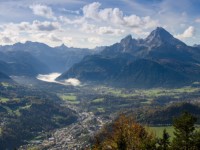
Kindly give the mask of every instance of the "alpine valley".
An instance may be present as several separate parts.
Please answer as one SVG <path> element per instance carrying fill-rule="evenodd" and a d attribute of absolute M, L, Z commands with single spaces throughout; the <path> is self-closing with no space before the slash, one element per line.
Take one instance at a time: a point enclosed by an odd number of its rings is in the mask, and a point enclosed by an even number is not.
<path fill-rule="evenodd" d="M 118 43 L 108 46 L 97 47 L 93 49 L 68 47 L 63 45 L 56 47 L 51 47 L 43 43 L 28 41 L 24 43 L 18 43 L 11 45 L 0 46 L 0 150 L 11 150 L 15 149 L 24 150 L 58 150 L 69 149 L 69 150 L 90 148 L 93 145 L 94 135 L 122 113 L 128 116 L 135 116 L 135 120 L 140 123 L 149 126 L 149 130 L 158 135 L 159 128 L 165 128 L 172 131 L 172 127 L 173 117 L 178 117 L 183 110 L 195 115 L 199 124 L 200 112 L 200 45 L 189 46 L 171 35 L 168 31 L 161 27 L 157 27 L 144 39 L 135 39 L 129 34 Z"/>

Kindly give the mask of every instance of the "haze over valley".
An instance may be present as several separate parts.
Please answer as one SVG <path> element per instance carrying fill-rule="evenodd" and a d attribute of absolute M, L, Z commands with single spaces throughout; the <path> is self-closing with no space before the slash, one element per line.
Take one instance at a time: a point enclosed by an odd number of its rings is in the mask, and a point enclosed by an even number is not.
<path fill-rule="evenodd" d="M 52 73 L 48 74 L 39 74 L 36 78 L 39 80 L 47 82 L 52 82 L 60 84 L 69 85 L 77 86 L 80 85 L 80 81 L 78 79 L 72 78 L 67 79 L 63 82 L 56 81 L 56 78 L 60 76 L 62 74 L 60 73 Z"/>

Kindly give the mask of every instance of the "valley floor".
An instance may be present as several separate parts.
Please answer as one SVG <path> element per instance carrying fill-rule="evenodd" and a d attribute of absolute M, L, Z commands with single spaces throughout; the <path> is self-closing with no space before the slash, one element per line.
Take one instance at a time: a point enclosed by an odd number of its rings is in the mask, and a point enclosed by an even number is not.
<path fill-rule="evenodd" d="M 149 112 L 145 110 L 151 110 L 151 108 L 154 110 L 173 104 L 181 102 L 199 103 L 200 95 L 200 86 L 198 82 L 190 86 L 180 88 L 172 89 L 157 88 L 155 89 L 132 89 L 116 88 L 104 86 L 87 85 L 83 86 L 75 86 L 63 85 L 55 83 L 49 83 L 41 81 L 35 79 L 31 79 L 22 77 L 15 77 L 15 81 L 22 86 L 31 90 L 36 89 L 52 96 L 54 100 L 56 100 L 61 108 L 68 109 L 76 114 L 78 120 L 70 124 L 62 127 L 56 128 L 47 132 L 43 132 L 39 134 L 35 134 L 35 137 L 27 141 L 28 143 L 20 147 L 21 150 L 30 149 L 30 148 L 41 149 L 59 150 L 60 149 L 79 149 L 90 146 L 89 142 L 91 137 L 93 137 L 97 131 L 98 131 L 106 124 L 112 121 L 118 114 L 122 113 L 132 114 L 136 115 L 136 119 L 142 120 L 144 113 L 139 114 L 135 113 L 139 110 L 142 112 Z M 1 105 L 6 105 L 10 100 L 9 95 L 5 96 L 1 95 L 0 100 Z M 154 127 L 150 128 L 159 135 L 161 130 L 166 127 Z M 9 111 L 13 113 L 20 115 L 21 110 L 19 111 L 14 111 L 8 107 L 5 107 L 9 113 Z M 61 116 L 53 116 L 54 122 L 56 125 Z M 1 87 L 9 89 L 6 87 L 13 86 L 6 83 L 1 83 Z M 170 127 L 167 127 L 170 133 L 173 131 Z M 20 98 L 16 97 L 16 100 L 20 101 Z M 164 126 L 167 124 L 162 124 Z M 26 107 L 28 108 L 28 104 Z"/>

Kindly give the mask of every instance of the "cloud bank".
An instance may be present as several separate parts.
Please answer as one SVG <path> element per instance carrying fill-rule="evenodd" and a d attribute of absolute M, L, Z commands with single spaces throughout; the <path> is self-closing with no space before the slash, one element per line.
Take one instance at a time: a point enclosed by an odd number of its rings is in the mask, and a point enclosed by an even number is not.
<path fill-rule="evenodd" d="M 83 47 L 92 48 L 96 46 L 110 45 L 121 39 L 130 33 L 135 38 L 145 38 L 149 33 L 151 31 L 158 26 L 161 26 L 165 28 L 177 37 L 191 43 L 191 41 L 198 43 L 199 34 L 194 34 L 200 32 L 198 28 L 200 20 L 199 17 L 200 10 L 196 7 L 200 5 L 198 1 L 181 0 L 181 4 L 177 1 L 170 0 L 160 1 L 119 0 L 116 2 L 106 1 L 92 2 L 88 0 L 83 1 L 79 0 L 59 0 L 55 1 L 43 0 L 30 1 L 24 0 L 17 1 L 11 0 L 7 1 L 2 1 L 0 7 L 0 14 L 1 18 L 0 25 L 0 45 L 11 44 L 18 42 L 32 41 L 45 43 L 51 46 L 56 46 L 64 44 L 70 47 Z"/>
<path fill-rule="evenodd" d="M 36 15 L 50 19 L 56 20 L 56 17 L 55 17 L 53 12 L 51 8 L 45 5 L 37 4 L 36 5 L 32 5 L 28 7 L 32 10 L 35 15 Z"/>
<path fill-rule="evenodd" d="M 69 83 L 70 85 L 77 86 L 81 84 L 81 83 L 78 79 L 72 78 L 70 78 L 66 80 L 65 79 L 65 83 Z"/>
<path fill-rule="evenodd" d="M 37 77 L 37 79 L 48 82 L 57 82 L 55 80 L 59 75 L 60 77 L 61 73 L 50 73 L 52 74 L 48 74 L 42 75 L 44 74 L 39 74 Z"/>
<path fill-rule="evenodd" d="M 40 74 L 36 77 L 38 78 L 36 79 L 47 82 L 56 83 L 64 85 L 68 85 L 77 86 L 81 85 L 81 83 L 78 79 L 72 78 L 70 78 L 62 82 L 54 80 L 62 74 L 60 73 L 51 73 L 49 74 Z"/>

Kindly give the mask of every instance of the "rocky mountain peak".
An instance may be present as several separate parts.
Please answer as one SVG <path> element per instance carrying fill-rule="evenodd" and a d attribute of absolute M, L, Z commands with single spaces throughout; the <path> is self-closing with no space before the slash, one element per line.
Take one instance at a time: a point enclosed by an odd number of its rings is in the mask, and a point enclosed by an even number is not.
<path fill-rule="evenodd" d="M 131 35 L 130 34 L 126 36 L 126 37 L 122 39 L 120 43 L 124 45 L 131 43 L 132 41 L 133 40 Z"/>
<path fill-rule="evenodd" d="M 163 45 L 161 44 L 176 45 L 185 45 L 184 43 L 179 40 L 175 38 L 167 31 L 163 28 L 161 27 L 157 27 L 156 29 L 151 32 L 149 36 L 145 39 L 145 43 L 147 44 L 151 47 L 157 47 Z"/>

